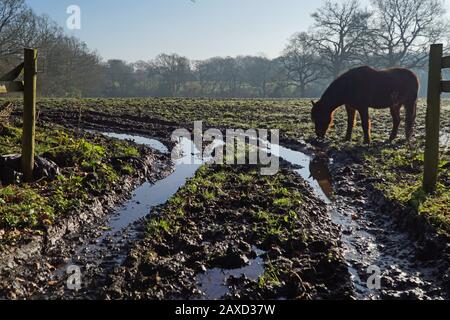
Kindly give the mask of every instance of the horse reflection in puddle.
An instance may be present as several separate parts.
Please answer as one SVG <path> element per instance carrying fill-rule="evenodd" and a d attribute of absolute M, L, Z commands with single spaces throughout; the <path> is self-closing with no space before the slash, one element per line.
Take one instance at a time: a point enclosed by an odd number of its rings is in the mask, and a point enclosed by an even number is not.
<path fill-rule="evenodd" d="M 332 185 L 332 179 L 331 174 L 328 167 L 329 159 L 325 157 L 321 156 L 317 156 L 312 159 L 309 166 L 310 174 L 310 178 L 314 178 L 318 183 L 320 187 L 324 193 L 329 199 L 333 199 L 334 191 Z"/>

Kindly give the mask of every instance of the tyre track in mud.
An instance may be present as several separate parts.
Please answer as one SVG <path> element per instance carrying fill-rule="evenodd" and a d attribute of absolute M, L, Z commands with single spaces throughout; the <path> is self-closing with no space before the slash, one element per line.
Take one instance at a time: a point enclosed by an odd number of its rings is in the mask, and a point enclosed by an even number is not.
<path fill-rule="evenodd" d="M 410 228 L 401 228 L 404 217 L 398 219 L 389 212 L 384 212 L 388 207 L 394 210 L 403 211 L 382 197 L 375 197 L 370 187 L 370 179 L 361 175 L 362 170 L 352 162 L 351 158 L 339 153 L 331 153 L 330 171 L 327 185 L 333 185 L 336 196 L 332 201 L 328 201 L 330 214 L 334 222 L 341 227 L 343 248 L 355 289 L 354 298 L 364 299 L 448 299 L 449 286 L 448 277 L 449 273 L 448 264 L 448 248 L 442 248 L 442 243 L 429 239 L 433 235 L 426 234 L 418 240 L 412 237 Z M 367 271 L 368 266 L 376 266 L 380 271 L 381 288 L 372 290 L 367 288 L 366 283 L 370 275 Z M 139 224 L 124 232 L 134 234 L 131 238 L 140 236 L 141 230 Z M 290 146 L 294 149 L 304 150 L 308 153 L 315 148 L 303 144 L 299 146 Z M 101 271 L 97 269 L 96 275 L 115 268 L 117 263 L 107 264 Z M 124 254 L 133 242 L 121 241 Z M 163 141 L 167 141 L 166 137 L 170 129 L 163 129 L 159 132 L 165 132 Z M 135 130 L 125 126 L 121 132 L 130 132 Z M 327 179 L 319 178 L 315 181 L 323 184 Z M 323 197 L 327 191 L 318 194 Z M 311 161 L 306 165 L 310 166 L 315 161 Z M 422 228 L 421 231 L 431 231 Z M 442 255 L 440 249 L 444 250 Z M 98 125 L 93 126 L 98 129 Z"/>

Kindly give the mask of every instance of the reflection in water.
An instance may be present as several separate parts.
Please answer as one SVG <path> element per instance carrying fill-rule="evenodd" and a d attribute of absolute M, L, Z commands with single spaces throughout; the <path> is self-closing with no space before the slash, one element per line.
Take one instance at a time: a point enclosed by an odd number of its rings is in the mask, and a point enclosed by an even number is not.
<path fill-rule="evenodd" d="M 115 138 L 121 140 L 127 140 L 135 142 L 136 144 L 140 144 L 145 145 L 162 153 L 169 153 L 169 151 L 167 147 L 162 143 L 158 140 L 145 137 L 126 134 L 103 132 L 103 135 L 111 138 Z M 87 132 L 95 133 L 95 131 L 89 131 Z"/>
<path fill-rule="evenodd" d="M 314 158 L 302 152 L 279 146 L 278 150 L 276 149 L 272 154 L 276 155 L 295 166 L 299 166 L 300 168 L 294 171 L 307 181 L 321 199 L 327 203 L 331 203 L 333 192 L 331 184 L 331 176 L 328 169 L 328 158 L 322 156 L 318 156 Z M 328 173 L 327 177 L 324 173 Z"/>
<path fill-rule="evenodd" d="M 329 199 L 333 199 L 333 195 L 332 178 L 328 166 L 328 162 L 329 162 L 328 158 L 324 158 L 319 156 L 312 159 L 310 163 L 309 169 L 311 174 L 311 177 L 315 179 L 318 183 L 324 193 Z"/>
<path fill-rule="evenodd" d="M 243 276 L 247 279 L 256 281 L 263 275 L 265 271 L 263 258 L 261 257 L 265 252 L 254 247 L 252 249 L 258 256 L 254 259 L 250 260 L 248 265 L 237 269 L 226 269 L 216 268 L 207 270 L 205 273 L 197 276 L 197 280 L 204 295 L 202 299 L 215 300 L 224 298 L 230 291 L 228 284 L 228 280 L 232 277 L 239 278 Z"/>

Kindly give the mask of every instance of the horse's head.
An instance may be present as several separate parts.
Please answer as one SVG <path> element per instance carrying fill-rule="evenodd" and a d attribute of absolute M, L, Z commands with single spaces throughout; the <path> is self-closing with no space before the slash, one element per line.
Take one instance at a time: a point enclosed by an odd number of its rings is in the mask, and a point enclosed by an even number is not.
<path fill-rule="evenodd" d="M 312 100 L 312 105 L 313 105 L 311 114 L 312 118 L 312 120 L 315 124 L 315 128 L 316 134 L 319 139 L 323 139 L 325 136 L 329 128 L 332 121 L 332 113 L 329 113 L 325 107 L 323 105 L 322 101 L 318 101 L 317 103 L 313 101 Z"/>

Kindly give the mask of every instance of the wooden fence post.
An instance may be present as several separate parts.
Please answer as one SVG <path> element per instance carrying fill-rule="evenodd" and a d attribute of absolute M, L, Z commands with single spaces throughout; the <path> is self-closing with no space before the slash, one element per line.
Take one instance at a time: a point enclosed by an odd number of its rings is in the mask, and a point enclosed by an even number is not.
<path fill-rule="evenodd" d="M 440 110 L 441 88 L 442 73 L 441 72 L 442 67 L 443 45 L 441 44 L 435 44 L 431 46 L 429 64 L 428 94 L 427 101 L 426 130 L 426 142 L 424 160 L 424 175 L 423 188 L 427 193 L 431 193 L 435 191 L 438 177 L 439 159 L 440 120 Z"/>
<path fill-rule="evenodd" d="M 34 174 L 35 140 L 35 128 L 36 106 L 36 95 L 37 73 L 37 49 L 24 49 L 24 103 L 23 122 L 22 155 L 21 159 L 22 165 L 22 170 L 24 174 L 24 178 L 27 183 L 33 181 Z"/>

